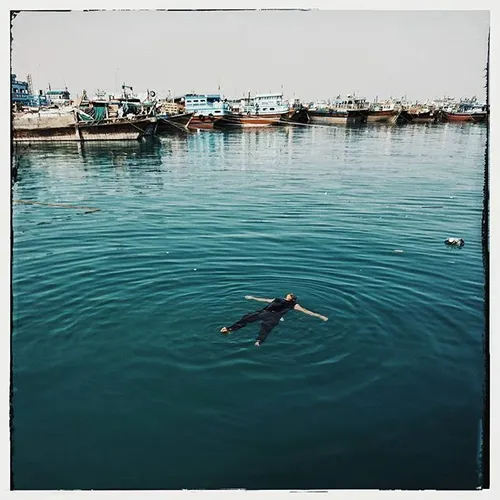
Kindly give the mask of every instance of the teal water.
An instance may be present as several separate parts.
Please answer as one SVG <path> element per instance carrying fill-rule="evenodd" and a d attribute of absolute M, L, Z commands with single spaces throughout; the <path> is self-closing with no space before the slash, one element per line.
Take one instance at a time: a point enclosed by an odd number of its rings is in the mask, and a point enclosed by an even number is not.
<path fill-rule="evenodd" d="M 482 415 L 484 309 L 484 282 L 481 239 L 486 128 L 480 125 L 441 124 L 435 125 L 293 128 L 232 132 L 207 132 L 146 142 L 24 147 L 15 151 L 18 176 L 12 199 L 100 208 L 98 212 L 13 202 L 12 459 L 14 489 L 258 489 L 415 488 L 474 489 L 477 485 L 478 434 Z M 259 329 L 255 324 L 225 337 L 218 330 L 263 305 L 243 298 L 248 294 L 263 297 L 282 296 L 293 290 L 302 306 L 330 317 L 328 323 L 292 310 L 259 348 L 253 345 Z M 450 235 L 465 238 L 464 248 L 447 248 L 442 241 Z"/>

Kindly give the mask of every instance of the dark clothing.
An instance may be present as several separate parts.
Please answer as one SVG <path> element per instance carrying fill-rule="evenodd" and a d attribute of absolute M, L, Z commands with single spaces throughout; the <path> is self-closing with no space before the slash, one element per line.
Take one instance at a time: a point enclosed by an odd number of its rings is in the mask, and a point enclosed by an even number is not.
<path fill-rule="evenodd" d="M 290 301 L 279 298 L 275 299 L 261 311 L 267 311 L 275 313 L 280 314 L 280 317 L 287 313 L 289 310 L 293 309 L 296 304 L 296 300 Z"/>
<path fill-rule="evenodd" d="M 289 301 L 280 298 L 276 298 L 264 308 L 258 311 L 247 314 L 238 321 L 229 327 L 229 331 L 235 331 L 246 326 L 246 325 L 257 321 L 261 321 L 261 328 L 257 340 L 263 343 L 271 331 L 279 322 L 282 316 L 294 308 L 296 301 Z"/>

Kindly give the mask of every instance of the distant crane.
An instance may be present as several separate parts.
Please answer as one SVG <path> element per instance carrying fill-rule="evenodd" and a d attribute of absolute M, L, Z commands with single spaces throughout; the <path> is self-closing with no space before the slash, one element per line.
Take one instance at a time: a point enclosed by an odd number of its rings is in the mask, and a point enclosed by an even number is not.
<path fill-rule="evenodd" d="M 28 93 L 31 95 L 33 95 L 33 89 L 32 78 L 31 74 L 28 74 L 27 77 L 28 89 Z"/>
<path fill-rule="evenodd" d="M 129 98 L 132 94 L 133 90 L 133 87 L 125 85 L 125 82 L 122 86 L 123 94 L 124 98 Z M 126 89 L 129 89 L 131 93 L 131 95 L 130 96 L 126 93 Z"/>

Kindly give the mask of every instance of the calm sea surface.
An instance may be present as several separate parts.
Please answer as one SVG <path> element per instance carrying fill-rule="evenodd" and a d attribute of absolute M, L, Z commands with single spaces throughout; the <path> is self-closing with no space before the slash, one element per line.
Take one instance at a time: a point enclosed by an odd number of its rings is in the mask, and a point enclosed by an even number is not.
<path fill-rule="evenodd" d="M 14 489 L 252 489 L 423 488 L 472 489 L 478 485 L 477 457 L 482 410 L 484 310 L 484 283 L 481 234 L 486 127 L 481 125 L 440 124 L 434 125 L 284 128 L 238 132 L 205 132 L 141 143 L 43 145 L 17 149 L 18 181 L 13 188 L 13 199 L 100 209 L 71 208 L 13 203 L 12 464 Z M 253 346 L 259 327 L 256 323 L 225 337 L 218 330 L 263 305 L 243 296 L 275 297 L 294 291 L 302 306 L 330 317 L 328 323 L 292 310 L 259 348 Z M 444 246 L 445 237 L 463 237 L 466 245 L 461 249 Z"/>

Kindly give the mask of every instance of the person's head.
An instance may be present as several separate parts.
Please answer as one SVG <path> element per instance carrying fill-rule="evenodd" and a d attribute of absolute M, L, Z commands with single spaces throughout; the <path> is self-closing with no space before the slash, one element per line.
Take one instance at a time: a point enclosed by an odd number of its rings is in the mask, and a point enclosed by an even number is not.
<path fill-rule="evenodd" d="M 289 301 L 297 302 L 297 298 L 295 294 L 291 293 L 288 293 L 285 298 L 288 302 Z"/>

